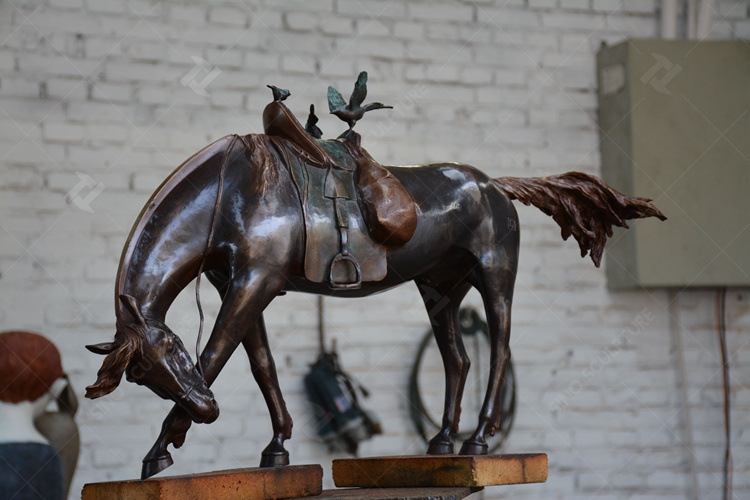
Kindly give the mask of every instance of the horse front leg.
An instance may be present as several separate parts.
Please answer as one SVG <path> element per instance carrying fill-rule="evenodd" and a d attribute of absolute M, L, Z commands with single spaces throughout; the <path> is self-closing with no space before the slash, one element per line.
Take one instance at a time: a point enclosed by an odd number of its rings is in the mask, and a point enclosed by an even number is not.
<path fill-rule="evenodd" d="M 201 363 L 205 380 L 210 387 L 248 331 L 248 324 L 254 324 L 263 311 L 283 285 L 283 283 L 270 285 L 265 281 L 257 278 L 253 280 L 235 280 L 226 290 L 222 299 L 222 306 L 209 339 L 201 354 Z M 145 479 L 162 471 L 174 463 L 167 448 L 170 443 L 177 448 L 181 447 L 192 422 L 186 411 L 176 403 L 162 424 L 161 431 L 155 443 L 144 458 L 141 478 Z M 279 287 L 277 291 L 272 291 L 275 286 Z"/>
<path fill-rule="evenodd" d="M 193 421 L 188 414 L 179 404 L 175 404 L 163 422 L 160 433 L 155 443 L 143 459 L 141 479 L 145 479 L 159 473 L 173 464 L 173 460 L 167 448 L 170 443 L 176 448 L 180 448 L 184 443 L 187 433 Z M 215 336 L 212 334 L 201 355 L 201 362 L 203 369 L 203 374 L 209 388 L 239 343 L 239 340 L 235 341 L 231 339 L 221 343 L 214 341 Z M 221 323 L 217 318 L 216 326 Z"/>
<path fill-rule="evenodd" d="M 500 411 L 502 403 L 500 396 L 505 369 L 510 356 L 509 340 L 510 336 L 511 310 L 515 272 L 507 270 L 491 270 L 484 272 L 480 271 L 479 289 L 484 301 L 491 343 L 489 378 L 486 394 L 478 420 L 478 425 L 474 433 L 463 443 L 460 454 L 465 455 L 483 455 L 488 453 L 488 446 L 484 437 L 488 434 L 493 435 L 500 426 L 502 416 Z"/>
<path fill-rule="evenodd" d="M 261 315 L 256 323 L 251 334 L 246 335 L 242 342 L 250 362 L 253 375 L 259 386 L 269 410 L 274 435 L 270 443 L 263 451 L 261 455 L 260 467 L 269 467 L 285 465 L 289 465 L 289 454 L 282 443 L 291 437 L 293 423 L 285 404 L 280 388 L 274 361 L 269 346 L 264 321 Z"/>
<path fill-rule="evenodd" d="M 445 376 L 445 395 L 444 410 L 441 429 L 429 442 L 427 453 L 431 455 L 442 455 L 454 453 L 452 437 L 458 430 L 463 392 L 470 365 L 470 361 L 465 351 L 461 334 L 458 313 L 461 302 L 470 288 L 470 284 L 444 284 L 437 287 L 429 285 L 422 280 L 416 281 L 426 307 L 435 338 L 443 361 Z"/>

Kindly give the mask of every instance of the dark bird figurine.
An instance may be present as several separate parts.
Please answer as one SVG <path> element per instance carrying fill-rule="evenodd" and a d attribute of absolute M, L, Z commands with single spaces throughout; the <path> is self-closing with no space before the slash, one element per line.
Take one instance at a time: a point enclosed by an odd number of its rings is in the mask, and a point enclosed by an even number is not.
<path fill-rule="evenodd" d="M 316 125 L 319 120 L 315 113 L 315 109 L 313 104 L 310 105 L 310 110 L 307 121 L 305 126 L 305 130 L 314 138 L 319 139 L 322 137 L 322 130 Z"/>
<path fill-rule="evenodd" d="M 286 89 L 282 89 L 272 85 L 267 85 L 267 87 L 271 89 L 273 94 L 274 101 L 280 102 L 284 100 L 290 96 L 290 91 Z"/>
<path fill-rule="evenodd" d="M 364 71 L 360 73 L 356 82 L 348 104 L 344 100 L 342 96 L 336 89 L 331 86 L 328 87 L 328 100 L 330 113 L 335 115 L 348 124 L 350 131 L 355 123 L 362 118 L 365 112 L 376 109 L 393 108 L 389 106 L 376 102 L 361 106 L 367 94 L 367 72 Z"/>

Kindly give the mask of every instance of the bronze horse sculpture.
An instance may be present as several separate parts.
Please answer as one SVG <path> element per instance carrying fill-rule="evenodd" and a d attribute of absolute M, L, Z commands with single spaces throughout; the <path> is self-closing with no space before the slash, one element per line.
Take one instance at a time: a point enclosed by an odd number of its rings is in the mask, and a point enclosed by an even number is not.
<path fill-rule="evenodd" d="M 428 454 L 453 454 L 452 435 L 457 431 L 462 395 L 470 363 L 461 339 L 458 315 L 460 303 L 472 286 L 480 292 L 484 303 L 491 343 L 491 361 L 487 391 L 474 433 L 461 447 L 461 454 L 487 454 L 486 437 L 500 425 L 499 398 L 504 369 L 509 356 L 510 315 L 519 251 L 519 230 L 513 199 L 538 206 L 561 225 L 563 238 L 573 235 L 578 240 L 583 257 L 588 250 L 597 267 L 612 224 L 627 227 L 626 219 L 663 215 L 644 198 L 631 198 L 614 191 L 596 177 L 576 172 L 544 178 L 490 178 L 472 166 L 449 163 L 387 168 L 411 196 L 417 208 L 418 222 L 409 242 L 386 248 L 387 274 L 381 281 L 363 281 L 360 288 L 331 290 L 330 284 L 311 281 L 304 276 L 305 235 L 303 207 L 288 167 L 286 153 L 294 150 L 287 139 L 262 134 L 224 137 L 187 159 L 153 194 L 134 225 L 123 252 L 116 281 L 116 332 L 114 342 L 87 347 L 94 352 L 106 355 L 96 383 L 86 389 L 88 398 L 97 398 L 115 390 L 124 373 L 128 380 L 148 387 L 159 396 L 175 402 L 152 449 L 144 459 L 142 478 L 150 477 L 173 463 L 166 446 L 180 447 L 192 422 L 209 423 L 218 418 L 219 408 L 209 387 L 237 347 L 243 345 L 271 416 L 274 437 L 261 454 L 261 467 L 289 464 L 289 456 L 282 443 L 291 437 L 292 422 L 280 390 L 264 324 L 263 311 L 276 296 L 288 290 L 344 297 L 363 297 L 414 280 L 424 301 L 444 363 L 446 380 L 445 403 L 441 429 L 428 445 Z M 219 292 L 222 304 L 212 332 L 195 366 L 181 341 L 164 323 L 167 311 L 180 292 L 203 273 Z"/>

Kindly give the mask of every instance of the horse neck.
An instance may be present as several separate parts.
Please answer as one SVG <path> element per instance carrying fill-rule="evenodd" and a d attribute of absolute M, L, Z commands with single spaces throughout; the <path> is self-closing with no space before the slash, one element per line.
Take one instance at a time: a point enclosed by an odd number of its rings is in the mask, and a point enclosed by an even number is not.
<path fill-rule="evenodd" d="M 117 296 L 123 294 L 135 297 L 143 315 L 152 319 L 164 321 L 168 309 L 179 294 L 197 275 L 202 252 L 198 251 L 191 251 L 190 255 L 182 254 L 172 262 L 164 260 L 162 264 L 152 267 L 146 267 L 140 262 L 130 266 L 124 271 L 120 282 L 117 287 Z M 158 261 L 162 255 L 152 255 Z"/>
<path fill-rule="evenodd" d="M 217 201 L 220 161 L 224 155 L 218 154 L 201 159 L 201 165 L 190 167 L 189 162 L 196 159 L 201 152 L 177 170 L 152 197 L 147 204 L 132 231 L 121 258 L 116 287 L 116 310 L 119 311 L 118 297 L 122 294 L 134 296 L 144 316 L 163 321 L 170 306 L 180 292 L 197 276 L 202 261 L 211 250 L 207 247 L 209 233 L 214 223 L 214 212 Z"/>

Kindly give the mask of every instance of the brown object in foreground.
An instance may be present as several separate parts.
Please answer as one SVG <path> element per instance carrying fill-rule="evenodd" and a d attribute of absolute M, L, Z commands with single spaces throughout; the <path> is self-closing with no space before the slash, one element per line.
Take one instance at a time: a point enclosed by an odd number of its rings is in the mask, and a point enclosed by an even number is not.
<path fill-rule="evenodd" d="M 461 500 L 483 489 L 484 488 L 454 487 L 449 488 L 441 487 L 431 487 L 429 488 L 351 488 L 329 490 L 324 490 L 320 496 L 315 497 L 315 500 Z"/>
<path fill-rule="evenodd" d="M 133 480 L 85 484 L 82 493 L 82 500 L 192 500 L 201 500 L 209 498 L 213 500 L 249 498 L 261 500 L 281 499 L 319 495 L 322 491 L 322 467 L 318 465 L 303 465 L 266 468 L 253 468 L 219 471 L 197 474 L 138 480 Z"/>
<path fill-rule="evenodd" d="M 547 454 L 539 454 L 521 454 L 470 456 L 401 456 L 334 460 L 332 469 L 334 482 L 337 487 L 475 487 L 546 482 L 548 467 Z"/>
<path fill-rule="evenodd" d="M 51 387 L 53 383 L 63 375 L 60 353 L 52 342 L 45 337 L 35 333 L 23 331 L 0 332 L 0 401 L 15 404 L 25 401 L 35 401 L 44 395 Z"/>

